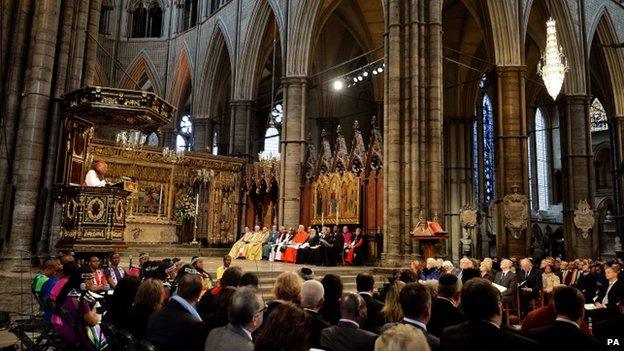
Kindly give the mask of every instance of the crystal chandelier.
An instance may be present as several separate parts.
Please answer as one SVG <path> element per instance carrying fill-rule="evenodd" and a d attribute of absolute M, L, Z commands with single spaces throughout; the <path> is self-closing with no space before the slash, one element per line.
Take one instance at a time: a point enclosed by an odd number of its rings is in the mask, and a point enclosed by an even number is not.
<path fill-rule="evenodd" d="M 556 21 L 551 18 L 546 23 L 547 30 L 546 43 L 546 47 L 538 64 L 538 72 L 542 77 L 545 85 L 550 96 L 555 100 L 561 89 L 564 79 L 565 73 L 568 69 L 565 56 L 562 51 L 562 48 L 558 46 L 557 38 Z"/>

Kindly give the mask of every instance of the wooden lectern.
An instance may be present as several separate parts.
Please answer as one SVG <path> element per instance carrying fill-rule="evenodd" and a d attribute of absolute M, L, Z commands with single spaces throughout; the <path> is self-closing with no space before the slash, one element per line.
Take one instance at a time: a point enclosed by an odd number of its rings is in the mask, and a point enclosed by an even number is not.
<path fill-rule="evenodd" d="M 434 221 L 432 222 L 421 219 L 415 229 L 409 234 L 414 238 L 418 240 L 422 249 L 423 256 L 425 259 L 437 256 L 435 247 L 439 242 L 443 242 L 448 239 L 448 235 L 442 228 L 439 223 Z"/>

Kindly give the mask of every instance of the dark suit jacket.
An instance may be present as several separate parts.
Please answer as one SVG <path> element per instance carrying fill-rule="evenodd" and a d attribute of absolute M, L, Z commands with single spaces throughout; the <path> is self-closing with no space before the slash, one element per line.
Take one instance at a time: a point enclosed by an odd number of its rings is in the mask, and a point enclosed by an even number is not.
<path fill-rule="evenodd" d="M 441 298 L 437 298 L 432 301 L 431 318 L 427 325 L 428 332 L 438 337 L 440 337 L 444 328 L 451 326 L 460 324 L 466 321 L 466 319 L 463 312 L 456 307 L 448 300 Z"/>
<path fill-rule="evenodd" d="M 616 302 L 618 298 L 624 296 L 624 280 L 620 278 L 615 282 L 608 295 L 608 300 L 607 309 L 611 317 L 617 315 L 617 308 Z M 608 289 L 608 283 L 600 288 L 596 302 L 601 303 Z"/>
<path fill-rule="evenodd" d="M 418 325 L 410 323 L 404 320 L 403 320 L 399 323 L 410 325 L 421 330 L 424 334 L 430 347 L 431 351 L 439 351 L 440 349 L 440 339 L 437 337 L 431 334 Z"/>
<path fill-rule="evenodd" d="M 618 346 L 613 345 L 613 350 L 620 349 L 624 346 L 624 315 L 619 315 L 619 316 L 602 321 L 594 324 L 593 329 L 593 333 L 595 338 L 603 345 L 607 345 L 607 339 L 617 339 L 620 345 Z"/>
<path fill-rule="evenodd" d="M 205 350 L 214 351 L 227 351 L 231 350 L 244 351 L 253 351 L 254 347 L 252 340 L 249 337 L 241 328 L 230 324 L 229 324 L 224 327 L 213 329 L 208 336 L 205 345 Z"/>
<path fill-rule="evenodd" d="M 330 351 L 373 351 L 375 342 L 378 335 L 359 328 L 354 324 L 346 322 L 340 322 L 336 325 L 321 331 L 320 345 L 322 349 Z"/>
<path fill-rule="evenodd" d="M 507 351 L 533 351 L 537 349 L 537 345 L 534 341 L 516 334 L 504 328 L 498 328 L 492 324 L 486 321 L 479 321 L 475 322 L 466 322 L 458 325 L 445 328 L 442 334 L 441 341 L 441 351 L 498 351 L 502 350 Z"/>
<path fill-rule="evenodd" d="M 525 293 L 523 290 L 521 290 L 522 294 L 530 299 L 538 298 L 540 291 L 542 287 L 542 280 L 541 273 L 537 269 L 533 268 L 528 274 L 521 269 L 517 275 L 518 279 L 518 284 L 519 288 L 531 288 L 533 291 Z"/>
<path fill-rule="evenodd" d="M 591 273 L 585 274 L 581 273 L 578 278 L 576 283 L 576 287 L 582 292 L 586 303 L 592 303 L 593 299 L 596 295 L 597 287 L 597 278 L 595 274 Z"/>
<path fill-rule="evenodd" d="M 323 329 L 331 327 L 331 325 L 320 317 L 318 313 L 310 310 L 305 309 L 305 313 L 308 317 L 310 321 L 309 333 L 310 335 L 309 340 L 309 344 L 310 348 L 320 348 L 320 336 Z"/>
<path fill-rule="evenodd" d="M 592 338 L 582 333 L 579 328 L 569 323 L 561 321 L 555 321 L 552 325 L 547 327 L 534 329 L 528 332 L 528 336 L 538 341 L 540 350 L 545 350 L 586 351 L 593 350 L 598 351 L 603 349 L 602 345 Z"/>
<path fill-rule="evenodd" d="M 155 346 L 160 351 L 195 350 L 203 350 L 205 341 L 208 334 L 208 330 L 204 323 L 193 319 L 190 313 L 175 300 L 169 300 L 162 309 L 151 316 L 148 323 L 147 332 L 147 340 Z"/>
<path fill-rule="evenodd" d="M 504 276 L 502 271 L 496 273 L 494 283 L 498 284 L 507 288 L 507 290 L 502 293 L 502 302 L 510 302 L 515 303 L 515 296 L 517 288 L 517 278 L 516 274 L 510 271 Z"/>
<path fill-rule="evenodd" d="M 379 330 L 383 325 L 385 321 L 382 311 L 384 305 L 382 302 L 378 301 L 368 294 L 360 294 L 366 303 L 367 309 L 367 318 L 362 328 L 375 333 L 379 333 Z"/>

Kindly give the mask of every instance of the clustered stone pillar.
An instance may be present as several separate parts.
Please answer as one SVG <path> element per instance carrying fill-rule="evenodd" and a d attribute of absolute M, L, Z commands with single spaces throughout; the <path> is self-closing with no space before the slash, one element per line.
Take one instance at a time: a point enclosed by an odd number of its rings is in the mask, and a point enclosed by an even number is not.
<path fill-rule="evenodd" d="M 12 165 L 11 169 L 3 164 L 0 168 L 1 177 L 10 176 L 0 189 L 0 199 L 9 190 L 10 195 L 14 188 L 14 203 L 0 204 L 4 206 L 2 225 L 11 230 L 4 243 L 3 266 L 8 269 L 22 269 L 29 252 L 47 252 L 55 214 L 51 191 L 54 182 L 58 148 L 60 147 L 63 94 L 92 83 L 98 45 L 91 39 L 92 43 L 88 45 L 85 38 L 87 29 L 96 39 L 100 14 L 101 0 L 79 1 L 46 0 L 38 1 L 25 0 L 19 2 L 15 19 L 10 28 L 11 38 L 9 68 L 6 81 L 2 82 L 5 94 L 5 102 L 3 112 L 7 122 L 8 150 L 2 150 L 3 163 Z"/>
<path fill-rule="evenodd" d="M 498 66 L 497 71 L 497 102 L 495 120 L 495 157 L 496 161 L 495 174 L 495 189 L 498 219 L 497 225 L 498 237 L 497 247 L 499 255 L 506 257 L 525 255 L 529 251 L 530 239 L 530 211 L 527 207 L 526 229 L 517 240 L 506 227 L 503 200 L 506 195 L 513 194 L 513 188 L 517 185 L 519 194 L 528 196 L 528 166 L 526 112 L 525 105 L 525 80 L 526 66 Z"/>
<path fill-rule="evenodd" d="M 0 106 L 2 110 L 5 123 L 4 127 L 7 132 L 0 134 L 0 166 L 0 231 L 4 234 L 10 230 L 9 226 L 10 220 L 8 210 L 10 198 L 5 205 L 5 199 L 7 195 L 11 198 L 12 190 L 10 171 L 14 168 L 12 166 L 15 144 L 16 127 L 19 114 L 21 96 L 24 86 L 24 78 L 27 62 L 28 41 L 30 37 L 30 24 L 35 3 L 31 0 L 19 1 L 18 11 L 14 28 L 14 34 L 10 43 L 10 54 L 8 64 L 8 71 L 5 82 L 0 80 L 0 84 L 4 85 L 4 106 Z"/>
<path fill-rule="evenodd" d="M 251 117 L 253 110 L 252 110 L 255 102 L 252 100 L 238 100 L 230 102 L 232 119 L 231 117 L 229 152 L 229 153 L 234 155 L 239 154 L 249 154 L 250 150 L 250 129 Z"/>
<path fill-rule="evenodd" d="M 450 232 L 459 234 L 449 238 L 450 255 L 453 260 L 459 260 L 462 255 L 460 240 L 462 231 L 460 221 L 460 209 L 467 204 L 473 204 L 471 179 L 473 170 L 472 166 L 471 149 L 465 146 L 471 144 L 472 132 L 472 126 L 476 117 L 461 117 L 445 117 L 445 128 L 444 133 L 446 146 L 444 150 L 445 165 L 445 201 L 447 209 L 445 223 L 445 229 Z M 477 249 L 476 230 L 473 230 L 472 243 L 473 249 Z M 473 250 L 473 256 L 478 255 Z"/>
<path fill-rule="evenodd" d="M 305 136 L 305 109 L 307 89 L 307 81 L 305 77 L 287 77 L 282 80 L 284 95 L 284 114 L 281 139 L 281 165 L 279 181 L 279 224 L 286 226 L 295 226 L 300 223 L 301 173 L 301 165 L 303 161 L 306 143 Z"/>
<path fill-rule="evenodd" d="M 595 188 L 593 158 L 591 139 L 591 130 L 589 124 L 589 105 L 591 97 L 586 95 L 566 95 L 560 99 L 560 118 L 562 165 L 564 230 L 565 252 L 567 257 L 598 257 L 598 236 L 595 232 L 596 226 L 589 233 L 588 238 L 584 238 L 574 224 L 575 210 L 579 202 L 586 199 L 591 208 L 595 209 L 594 202 Z"/>
<path fill-rule="evenodd" d="M 15 185 L 15 205 L 13 212 L 11 235 L 8 244 L 8 256 L 21 257 L 24 251 L 30 251 L 39 192 L 39 187 L 43 165 L 46 128 L 50 102 L 55 59 L 61 0 L 51 0 L 49 1 L 37 1 L 35 10 L 29 64 L 26 75 L 25 96 L 19 122 L 18 142 L 15 152 L 14 174 L 13 181 Z"/>
<path fill-rule="evenodd" d="M 384 224 L 384 251 L 381 258 L 384 265 L 400 265 L 419 255 L 418 245 L 408 234 L 417 223 L 421 211 L 427 220 L 442 220 L 443 214 L 442 113 L 442 49 L 441 26 L 441 1 L 389 0 L 387 20 L 388 25 L 385 46 L 386 61 L 384 103 Z"/>

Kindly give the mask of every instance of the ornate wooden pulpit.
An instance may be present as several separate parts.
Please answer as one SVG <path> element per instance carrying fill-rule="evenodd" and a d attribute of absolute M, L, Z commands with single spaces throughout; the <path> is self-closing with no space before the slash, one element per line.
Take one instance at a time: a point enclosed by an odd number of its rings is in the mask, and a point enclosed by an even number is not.
<path fill-rule="evenodd" d="M 82 186 L 86 174 L 90 166 L 89 145 L 93 136 L 94 127 L 103 126 L 146 132 L 158 132 L 170 122 L 175 109 L 153 93 L 103 87 L 87 87 L 68 93 L 65 97 L 65 115 L 63 135 L 65 154 L 57 179 L 56 189 L 62 212 L 60 238 L 57 246 L 58 250 L 71 251 L 78 253 L 104 253 L 125 248 L 124 231 L 126 224 L 126 199 L 130 193 L 137 190 L 137 184 L 132 182 L 122 182 L 112 186 L 100 187 L 88 187 Z"/>
<path fill-rule="evenodd" d="M 62 214 L 61 223 L 60 240 L 57 244 L 57 249 L 62 250 L 80 252 L 111 252 L 126 248 L 123 238 L 125 226 L 126 212 L 126 198 L 131 192 L 117 187 L 95 187 L 70 186 L 62 188 L 61 193 Z"/>

